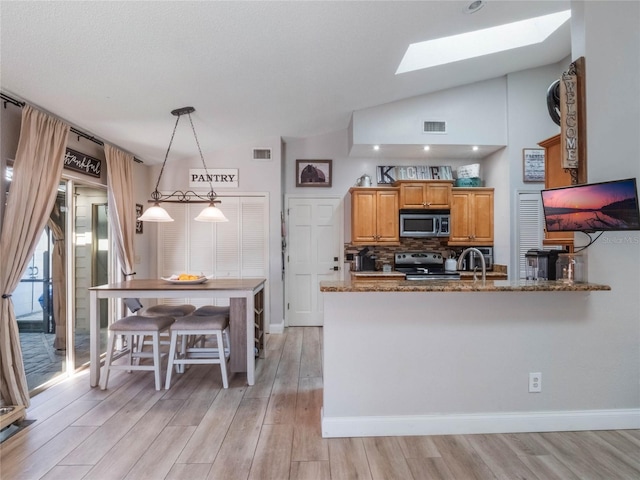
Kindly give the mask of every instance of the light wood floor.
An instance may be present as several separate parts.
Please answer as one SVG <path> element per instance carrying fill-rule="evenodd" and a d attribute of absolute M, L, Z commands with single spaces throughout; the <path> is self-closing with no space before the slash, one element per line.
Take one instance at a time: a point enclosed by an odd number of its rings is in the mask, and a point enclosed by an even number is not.
<path fill-rule="evenodd" d="M 9 480 L 64 479 L 181 479 L 185 480 L 214 479 L 276 479 L 448 479 L 455 480 L 478 479 L 636 479 L 640 479 L 640 430 L 515 434 L 325 439 L 321 438 L 319 420 L 322 397 L 321 328 L 288 328 L 285 334 L 268 337 L 266 357 L 258 362 L 257 384 L 247 388 L 245 375 L 233 376 L 228 390 L 222 390 L 218 366 L 193 366 L 183 375 L 177 375 L 170 391 L 155 392 L 152 372 L 114 373 L 105 392 L 89 387 L 86 373 L 34 396 L 27 418 L 37 421 L 0 445 L 0 478 Z"/>

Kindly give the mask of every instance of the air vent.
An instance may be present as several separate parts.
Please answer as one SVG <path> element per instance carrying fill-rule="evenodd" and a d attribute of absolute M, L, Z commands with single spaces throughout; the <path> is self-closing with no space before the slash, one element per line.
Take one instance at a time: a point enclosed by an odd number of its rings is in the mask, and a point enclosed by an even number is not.
<path fill-rule="evenodd" d="M 272 152 L 270 148 L 254 148 L 253 151 L 253 159 L 256 160 L 271 160 L 271 154 Z"/>
<path fill-rule="evenodd" d="M 445 134 L 447 133 L 446 128 L 446 121 L 423 121 L 423 133 L 430 133 Z"/>

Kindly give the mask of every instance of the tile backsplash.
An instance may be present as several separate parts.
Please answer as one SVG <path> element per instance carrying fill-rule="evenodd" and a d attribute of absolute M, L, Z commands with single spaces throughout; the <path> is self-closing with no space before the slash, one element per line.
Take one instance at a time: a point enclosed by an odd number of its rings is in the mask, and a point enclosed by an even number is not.
<path fill-rule="evenodd" d="M 401 251 L 422 251 L 424 250 L 440 252 L 446 259 L 453 250 L 458 255 L 463 249 L 459 247 L 448 247 L 446 239 L 442 240 L 435 238 L 424 239 L 414 238 L 400 238 L 400 246 L 368 246 L 370 252 L 376 256 L 376 270 L 382 270 L 382 264 L 389 264 L 393 266 L 395 253 Z M 365 247 L 357 244 L 357 246 L 347 243 L 345 246 L 345 259 L 350 259 L 349 254 L 355 255 Z"/>

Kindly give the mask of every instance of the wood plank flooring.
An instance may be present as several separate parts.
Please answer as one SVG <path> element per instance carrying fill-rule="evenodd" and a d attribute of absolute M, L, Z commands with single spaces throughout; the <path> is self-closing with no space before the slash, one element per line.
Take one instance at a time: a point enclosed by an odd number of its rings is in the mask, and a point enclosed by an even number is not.
<path fill-rule="evenodd" d="M 232 376 L 229 390 L 222 389 L 218 365 L 198 365 L 177 376 L 169 391 L 155 392 L 152 372 L 112 373 L 107 390 L 91 389 L 85 372 L 34 397 L 26 417 L 37 421 L 0 445 L 0 478 L 9 480 L 74 479 L 268 480 L 431 479 L 458 480 L 476 479 L 585 480 L 640 479 L 640 430 L 516 434 L 322 439 L 320 429 L 320 411 L 322 403 L 322 329 L 313 327 L 288 328 L 283 335 L 269 335 L 265 358 L 258 361 L 255 386 L 247 387 L 245 375 Z"/>

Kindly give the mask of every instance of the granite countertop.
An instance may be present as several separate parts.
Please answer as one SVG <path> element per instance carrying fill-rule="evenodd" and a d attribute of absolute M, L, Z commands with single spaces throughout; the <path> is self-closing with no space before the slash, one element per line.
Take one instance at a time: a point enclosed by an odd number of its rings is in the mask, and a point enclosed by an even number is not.
<path fill-rule="evenodd" d="M 575 283 L 571 284 L 558 281 L 505 280 L 493 280 L 487 279 L 484 286 L 482 280 L 474 281 L 461 280 L 457 281 L 433 281 L 409 281 L 402 279 L 386 279 L 384 281 L 359 279 L 355 281 L 320 281 L 320 292 L 339 292 L 343 293 L 352 292 L 517 292 L 532 291 L 536 292 L 573 291 L 606 291 L 611 290 L 611 286 L 589 283 Z"/>

